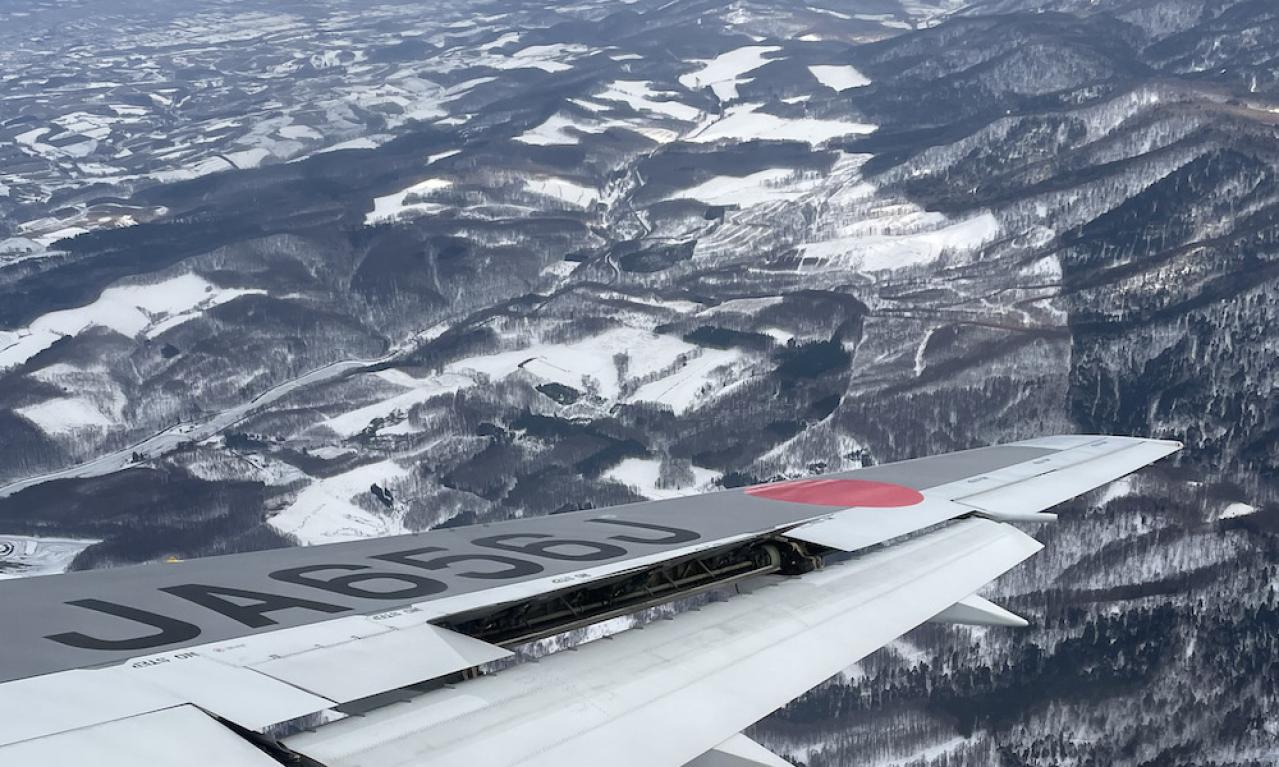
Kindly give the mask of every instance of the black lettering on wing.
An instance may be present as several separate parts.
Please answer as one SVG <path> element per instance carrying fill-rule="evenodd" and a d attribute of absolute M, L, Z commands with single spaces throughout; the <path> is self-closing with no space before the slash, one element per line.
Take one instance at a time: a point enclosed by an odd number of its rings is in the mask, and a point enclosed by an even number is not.
<path fill-rule="evenodd" d="M 315 565 L 274 571 L 268 576 L 275 580 L 306 586 L 353 597 L 390 600 L 419 598 L 445 591 L 445 583 L 411 573 L 362 572 L 370 568 L 362 565 Z M 362 587 L 358 583 L 397 582 L 404 585 L 386 590 Z M 312 573 L 322 572 L 328 570 L 358 571 L 352 574 L 327 578 L 312 577 Z"/>
<path fill-rule="evenodd" d="M 479 579 L 508 579 L 519 578 L 540 573 L 545 569 L 542 565 L 534 562 L 496 554 L 464 554 L 448 555 L 427 560 L 417 559 L 424 554 L 448 551 L 439 547 L 424 547 L 422 548 L 371 556 L 370 558 L 402 565 L 430 570 L 441 570 L 449 568 L 455 563 L 472 561 L 479 562 L 491 562 L 505 566 L 502 570 L 488 572 L 471 570 L 457 573 L 459 577 Z"/>
<path fill-rule="evenodd" d="M 555 539 L 552 535 L 535 533 L 514 533 L 478 538 L 472 541 L 475 545 L 566 561 L 600 561 L 623 556 L 628 553 L 626 549 L 613 544 L 577 539 Z M 587 549 L 589 551 L 563 551 L 567 548 Z M 512 542 L 520 538 L 533 539 L 523 543 Z"/>
<path fill-rule="evenodd" d="M 201 634 L 200 627 L 190 623 L 136 608 L 96 599 L 68 601 L 67 604 L 111 615 L 156 629 L 153 633 L 122 639 L 104 639 L 77 632 L 72 632 L 50 635 L 45 638 L 76 648 L 107 651 L 132 651 L 149 649 L 192 640 Z"/>
<path fill-rule="evenodd" d="M 660 533 L 664 533 L 665 537 L 658 538 L 623 535 L 610 536 L 608 540 L 613 540 L 634 543 L 659 544 L 678 544 L 697 540 L 702 536 L 698 533 L 684 529 L 661 525 L 616 519 L 596 518 L 587 521 L 594 523 L 613 525 Z"/>
<path fill-rule="evenodd" d="M 270 618 L 266 614 L 284 610 L 301 609 L 332 614 L 350 611 L 348 607 L 287 596 L 240 589 L 199 584 L 188 584 L 179 586 L 165 587 L 161 590 L 212 610 L 252 628 L 259 628 L 279 624 Z"/>

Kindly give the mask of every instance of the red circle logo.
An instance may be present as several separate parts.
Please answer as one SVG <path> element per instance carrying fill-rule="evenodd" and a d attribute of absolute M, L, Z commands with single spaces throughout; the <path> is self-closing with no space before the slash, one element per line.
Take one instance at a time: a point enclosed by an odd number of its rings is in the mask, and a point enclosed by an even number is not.
<path fill-rule="evenodd" d="M 917 490 L 899 485 L 865 480 L 845 479 L 806 479 L 755 486 L 744 491 L 749 495 L 775 501 L 834 507 L 859 507 L 882 508 L 911 506 L 922 502 L 925 498 Z"/>

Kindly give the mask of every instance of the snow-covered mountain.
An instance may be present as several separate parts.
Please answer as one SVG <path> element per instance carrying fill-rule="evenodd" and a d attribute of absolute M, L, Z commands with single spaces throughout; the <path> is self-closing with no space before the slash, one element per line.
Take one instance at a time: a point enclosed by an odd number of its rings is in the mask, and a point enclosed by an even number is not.
<path fill-rule="evenodd" d="M 1070 507 L 1039 558 L 998 585 L 1002 599 L 1037 622 L 1023 633 L 923 628 L 760 725 L 756 736 L 805 764 L 1269 764 L 1279 758 L 1275 599 L 1279 270 L 1279 11 L 1270 3 L 1221 0 L 1050 0 L 794 2 L 472 3 L 193 3 L 177 5 L 113 1 L 0 8 L 0 295 L 0 577 L 378 535 L 588 507 L 845 468 L 1047 433 L 1079 430 L 1173 436 L 1189 444 L 1181 460 Z"/>

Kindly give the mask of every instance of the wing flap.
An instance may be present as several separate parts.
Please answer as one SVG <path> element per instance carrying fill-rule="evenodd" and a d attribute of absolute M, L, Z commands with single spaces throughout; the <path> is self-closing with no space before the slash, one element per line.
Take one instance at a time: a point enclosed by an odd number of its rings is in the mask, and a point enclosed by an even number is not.
<path fill-rule="evenodd" d="M 261 662 L 253 666 L 256 671 L 320 695 L 345 703 L 416 683 L 441 677 L 511 655 L 509 650 L 426 623 Z"/>
<path fill-rule="evenodd" d="M 800 577 L 769 579 L 767 584 L 741 596 L 582 647 L 474 680 L 288 739 L 288 746 L 331 767 L 366 764 L 409 765 L 429 758 L 432 765 L 528 765 L 532 767 L 596 762 L 603 753 L 618 767 L 683 764 L 697 758 L 786 702 L 960 600 L 1041 548 L 1037 542 L 1012 527 L 987 520 L 968 519 L 830 568 Z"/>
<path fill-rule="evenodd" d="M 118 666 L 62 672 L 0 685 L 0 745 L 192 704 L 254 732 L 379 693 L 447 675 L 510 655 L 505 649 L 426 623 L 426 613 L 411 608 L 375 616 L 356 616 L 187 650 L 143 657 Z"/>
<path fill-rule="evenodd" d="M 91 765 L 98 767 L 188 767 L 193 764 L 214 765 L 221 767 L 279 767 L 277 762 L 193 706 L 179 706 L 107 722 L 0 747 L 0 764 L 17 766 L 60 765 Z"/>
<path fill-rule="evenodd" d="M 333 707 L 335 702 L 249 669 L 227 666 L 187 652 L 185 656 L 168 662 L 144 661 L 104 670 L 88 672 L 113 678 L 110 684 L 114 692 L 131 685 L 143 685 L 162 690 L 176 702 L 191 703 L 250 730 L 261 730 L 271 725 L 308 715 Z"/>
<path fill-rule="evenodd" d="M 76 670 L 32 679 L 10 682 L 0 687 L 0 745 L 51 735 L 61 731 L 88 727 L 107 721 L 136 715 L 180 704 L 164 691 L 141 685 L 117 685 L 118 677 L 90 670 Z"/>
<path fill-rule="evenodd" d="M 158 656 L 115 667 L 64 672 L 0 685 L 0 744 L 8 744 L 137 716 L 189 703 L 195 704 L 245 728 L 255 730 L 334 707 L 336 703 L 248 669 L 226 666 L 188 653 Z"/>

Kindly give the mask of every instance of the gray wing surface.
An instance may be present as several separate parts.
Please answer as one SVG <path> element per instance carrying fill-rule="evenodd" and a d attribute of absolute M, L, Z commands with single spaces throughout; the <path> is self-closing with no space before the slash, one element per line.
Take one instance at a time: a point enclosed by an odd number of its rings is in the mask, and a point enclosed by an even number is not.
<path fill-rule="evenodd" d="M 984 612 L 995 625 L 1010 622 L 973 592 L 1040 548 L 1006 521 L 1051 518 L 1037 513 L 1179 450 L 1176 442 L 1119 437 L 1062 436 L 960 452 L 801 480 L 653 502 L 380 539 L 0 582 L 7 620 L 0 627 L 0 763 L 28 763 L 30 755 L 69 753 L 91 738 L 105 764 L 168 764 L 167 742 L 136 737 L 153 724 L 190 732 L 190 743 L 222 739 L 228 765 L 274 763 L 271 754 L 302 753 L 323 765 L 462 764 L 583 764 L 609 752 L 615 764 L 711 764 L 745 757 L 738 731 L 897 636 L 931 618 Z M 704 588 L 733 584 L 743 595 L 531 665 L 503 659 L 543 627 L 574 627 L 639 609 L 635 588 L 654 594 L 652 604 L 681 595 L 666 583 Z M 282 727 L 332 721 L 311 733 L 276 741 Z M 853 551 L 847 562 L 821 567 L 823 556 Z M 497 661 L 503 670 L 473 678 L 475 669 Z M 380 696 L 408 703 L 380 708 Z M 264 747 L 242 751 L 248 737 Z"/>

